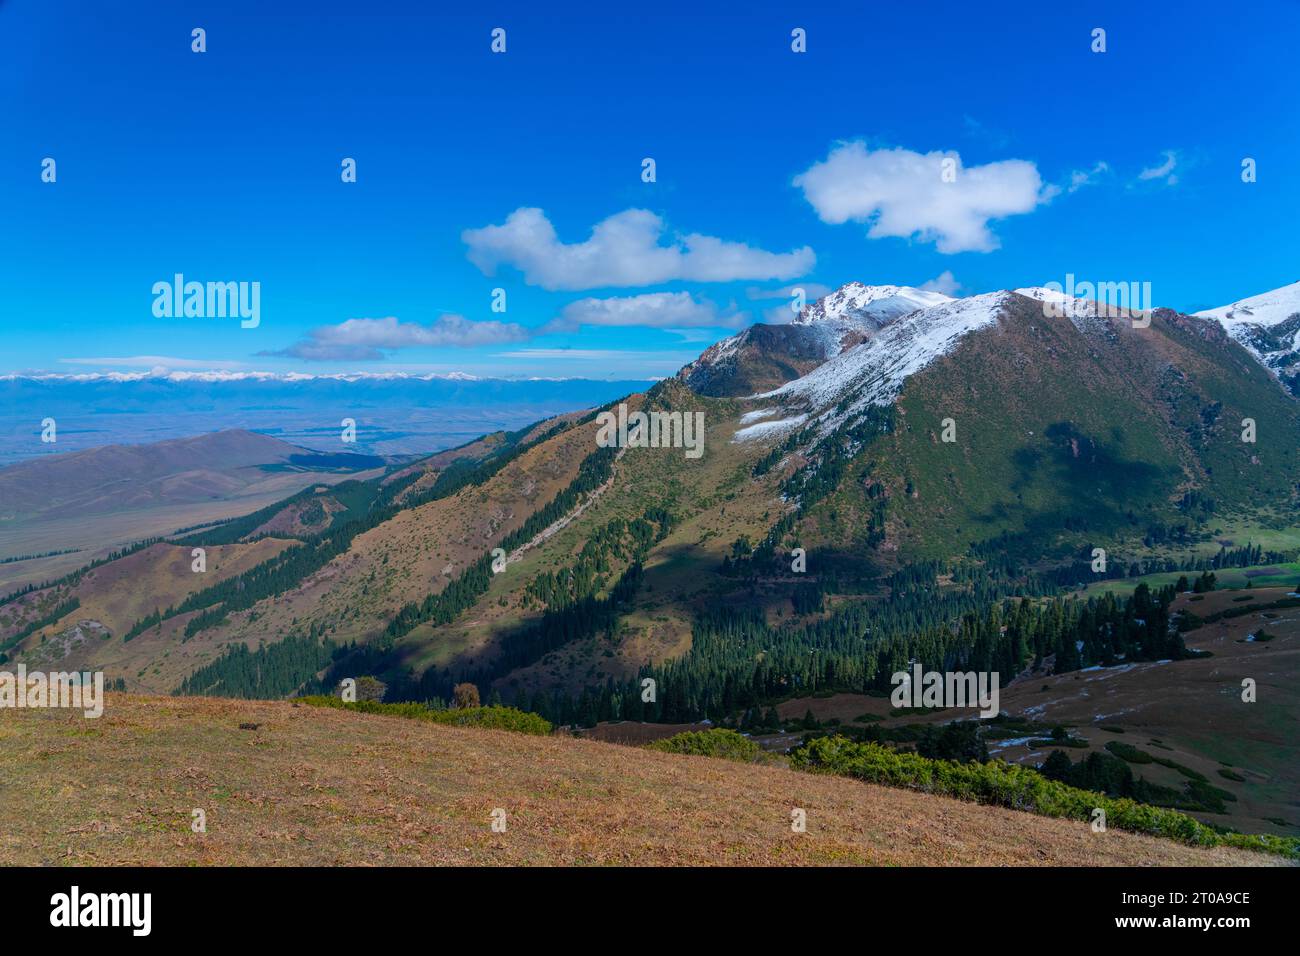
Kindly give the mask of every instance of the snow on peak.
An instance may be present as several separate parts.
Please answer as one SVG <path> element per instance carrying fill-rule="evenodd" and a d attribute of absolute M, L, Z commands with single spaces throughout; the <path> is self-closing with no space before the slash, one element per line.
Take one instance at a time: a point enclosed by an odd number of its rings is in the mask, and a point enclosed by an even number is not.
<path fill-rule="evenodd" d="M 1300 282 L 1296 282 L 1274 290 L 1240 300 L 1228 305 L 1195 313 L 1200 317 L 1217 320 L 1230 330 L 1233 325 L 1247 323 L 1266 327 L 1280 323 L 1300 312 Z"/>
<path fill-rule="evenodd" d="M 1300 314 L 1300 281 L 1274 290 L 1240 300 L 1229 305 L 1196 313 L 1200 317 L 1219 322 L 1228 334 L 1274 374 L 1279 380 L 1293 391 L 1297 390 L 1297 380 L 1294 373 L 1296 353 L 1300 353 L 1300 320 L 1288 324 L 1288 320 Z"/>
<path fill-rule="evenodd" d="M 881 328 L 872 338 L 847 350 L 806 375 L 772 391 L 752 397 L 756 399 L 776 399 L 784 404 L 803 405 L 818 415 L 819 430 L 824 434 L 869 405 L 887 405 L 897 397 L 906 379 L 954 349 L 966 334 L 996 323 L 1006 301 L 1007 292 L 997 292 L 953 300 L 945 297 L 942 303 L 912 313 Z"/>
<path fill-rule="evenodd" d="M 1091 299 L 1071 297 L 1062 291 L 1045 287 L 1026 287 L 1014 290 L 1016 294 L 1044 303 L 1044 315 L 1068 317 L 1080 332 L 1094 332 L 1105 331 L 1106 325 L 1104 318 L 1099 314 L 1098 303 Z"/>
<path fill-rule="evenodd" d="M 874 330 L 903 315 L 952 301 L 950 297 L 937 292 L 925 291 L 908 286 L 886 285 L 867 285 L 855 281 L 847 284 L 805 307 L 792 324 L 809 325 L 828 322 L 840 323 L 867 330 Z"/>
<path fill-rule="evenodd" d="M 1056 290 L 1045 287 L 1026 287 L 1013 290 L 1016 293 L 1040 301 L 1058 303 L 1075 303 L 1085 301 L 1068 297 L 1063 291 Z"/>

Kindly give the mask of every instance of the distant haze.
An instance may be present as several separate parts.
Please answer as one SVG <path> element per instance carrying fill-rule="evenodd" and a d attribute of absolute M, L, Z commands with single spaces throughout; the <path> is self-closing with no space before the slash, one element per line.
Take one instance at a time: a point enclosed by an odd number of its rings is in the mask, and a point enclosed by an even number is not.
<path fill-rule="evenodd" d="M 240 427 L 314 449 L 392 454 L 435 452 L 499 429 L 515 429 L 549 416 L 600 404 L 646 388 L 648 381 L 363 378 L 351 381 L 334 378 L 206 381 L 151 377 L 130 380 L 14 377 L 0 380 L 0 467 L 45 454 L 67 453 L 110 444 L 140 444 Z M 40 439 L 42 419 L 55 418 L 58 442 L 44 445 Z M 345 446 L 340 439 L 344 417 L 357 421 L 357 443 Z"/>

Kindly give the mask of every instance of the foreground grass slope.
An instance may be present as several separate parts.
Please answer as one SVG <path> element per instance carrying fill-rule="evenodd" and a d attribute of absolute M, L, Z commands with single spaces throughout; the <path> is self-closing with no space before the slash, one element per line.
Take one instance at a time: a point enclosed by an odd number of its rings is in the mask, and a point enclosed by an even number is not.
<path fill-rule="evenodd" d="M 0 719 L 0 858 L 10 864 L 307 864 L 312 865 L 493 864 L 1259 865 L 1280 862 L 1268 856 L 1223 848 L 1208 849 L 1118 832 L 1095 834 L 1082 824 L 778 768 L 656 752 L 563 737 L 546 738 L 275 702 L 111 695 L 103 718 L 91 722 L 69 711 L 5 711 Z M 807 811 L 807 833 L 791 832 L 790 811 L 797 806 Z M 190 832 L 193 809 L 207 813 L 207 834 Z M 507 832 L 492 833 L 491 813 L 506 810 Z"/>

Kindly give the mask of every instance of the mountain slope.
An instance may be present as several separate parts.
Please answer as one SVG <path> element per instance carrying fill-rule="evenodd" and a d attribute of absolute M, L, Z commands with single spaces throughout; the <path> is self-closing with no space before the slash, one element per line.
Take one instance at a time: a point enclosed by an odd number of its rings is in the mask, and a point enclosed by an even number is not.
<path fill-rule="evenodd" d="M 843 329 L 829 332 L 826 328 L 803 325 L 771 325 L 757 324 L 712 346 L 696 360 L 680 370 L 677 376 L 699 394 L 716 397 L 748 394 L 780 385 L 813 370 L 846 344 L 853 344 L 866 338 L 861 330 Z"/>
<path fill-rule="evenodd" d="M 6 799 L 0 803 L 0 856 L 17 865 L 266 865 L 590 864 L 692 865 L 1270 865 L 1278 859 L 1241 850 L 1200 848 L 1115 830 L 1095 835 L 1087 825 L 774 767 L 660 753 L 565 737 L 541 737 L 271 702 L 114 695 L 97 722 L 66 710 L 12 711 L 0 730 L 7 756 Z M 807 811 L 807 833 L 792 833 L 790 814 L 795 807 Z M 191 833 L 192 809 L 205 810 L 207 833 Z M 491 813 L 506 811 L 506 832 L 493 833 Z"/>
<path fill-rule="evenodd" d="M 811 371 L 825 361 L 862 342 L 904 315 L 952 301 L 944 295 L 903 286 L 869 286 L 853 281 L 804 307 L 789 325 L 755 325 L 713 346 L 679 372 L 677 376 L 699 394 L 717 397 L 746 395 L 776 387 Z"/>
<path fill-rule="evenodd" d="M 895 285 L 867 285 L 855 281 L 847 284 L 806 306 L 793 321 L 795 325 L 837 324 L 871 329 L 878 328 L 902 316 L 920 309 L 931 308 L 953 300 L 942 293 Z"/>
<path fill-rule="evenodd" d="M 225 520 L 271 504 L 310 485 L 332 485 L 349 478 L 378 475 L 386 460 L 375 456 L 347 453 L 325 454 L 242 429 L 229 429 L 191 437 L 138 445 L 110 445 L 82 451 L 51 453 L 0 469 L 0 559 L 23 558 L 0 564 L 0 594 L 30 583 L 51 580 L 108 553 L 147 538 L 176 533 L 177 529 Z"/>
<path fill-rule="evenodd" d="M 315 529 L 333 513 L 306 506 L 237 529 L 301 539 L 252 571 L 196 595 L 124 653 L 113 643 L 80 645 L 68 662 L 101 664 L 135 690 L 165 693 L 202 665 L 204 693 L 222 687 L 222 654 L 237 646 L 274 648 L 287 637 L 333 640 L 332 660 L 284 658 L 276 688 L 331 686 L 340 677 L 374 673 L 388 684 L 392 699 L 445 698 L 460 679 L 565 723 L 639 714 L 626 686 L 650 672 L 671 683 L 655 714 L 660 719 L 716 718 L 748 693 L 725 688 L 762 683 L 766 695 L 788 694 L 796 680 L 830 683 L 867 655 L 855 615 L 869 613 L 902 642 L 1008 597 L 1057 594 L 1055 574 L 1098 546 L 1124 560 L 1154 554 L 1177 565 L 1204 551 L 1223 523 L 1288 529 L 1300 470 L 1300 408 L 1216 322 L 1157 309 L 1146 328 L 1102 316 L 1088 303 L 1073 303 L 1059 315 L 1028 289 L 949 301 L 895 316 L 794 381 L 742 398 L 702 396 L 679 377 L 624 400 L 629 409 L 704 415 L 705 454 L 692 459 L 680 448 L 601 449 L 595 413 L 537 425 L 523 438 L 477 443 L 474 461 L 431 460 L 347 489 L 354 532 Z M 837 655 L 830 676 L 805 674 L 801 647 L 822 643 Z M 77 621 L 70 610 L 64 620 L 30 633 L 22 650 L 29 654 Z M 226 527 L 182 541 L 216 545 L 239 539 Z M 792 570 L 788 554 L 798 546 L 808 551 L 810 574 Z M 500 545 L 512 558 L 498 574 L 490 569 L 490 552 Z M 1257 442 L 1241 441 L 1243 418 L 1256 421 Z M 230 680 L 239 693 L 273 693 Z M 138 667 L 147 651 L 159 664 Z"/>
<path fill-rule="evenodd" d="M 874 407 L 895 407 L 896 424 L 873 449 L 874 468 L 856 459 L 822 508 L 839 515 L 838 529 L 821 520 L 817 539 L 843 548 L 854 513 L 864 517 L 878 505 L 860 492 L 862 483 L 875 483 L 889 507 L 889 547 L 934 557 L 1008 533 L 1032 537 L 1038 555 L 1067 540 L 1141 533 L 1150 525 L 1190 520 L 1178 506 L 1190 492 L 1229 511 L 1242 505 L 1290 508 L 1299 471 L 1300 408 L 1269 381 L 1266 373 L 1214 323 L 1157 309 L 1148 328 L 1136 328 L 1126 319 L 1099 318 L 1093 309 L 1079 307 L 1062 317 L 1046 315 L 1041 302 L 1014 293 L 993 293 L 915 313 L 793 383 L 754 399 L 795 422 L 826 443 Z M 1254 418 L 1260 436 L 1254 444 L 1241 441 L 1243 418 Z"/>
<path fill-rule="evenodd" d="M 1245 348 L 1276 375 L 1281 383 L 1293 394 L 1300 398 L 1300 281 L 1289 285 L 1218 308 L 1202 311 L 1196 315 L 1220 322 L 1231 337 Z"/>
<path fill-rule="evenodd" d="M 0 520 L 34 517 L 47 513 L 83 516 L 166 503 L 189 502 L 232 493 L 263 478 L 258 466 L 288 463 L 293 456 L 312 454 L 306 450 L 271 437 L 241 430 L 228 430 L 200 436 L 142 445 L 109 445 L 85 451 L 48 455 L 0 469 L 0 501 L 4 502 Z"/>

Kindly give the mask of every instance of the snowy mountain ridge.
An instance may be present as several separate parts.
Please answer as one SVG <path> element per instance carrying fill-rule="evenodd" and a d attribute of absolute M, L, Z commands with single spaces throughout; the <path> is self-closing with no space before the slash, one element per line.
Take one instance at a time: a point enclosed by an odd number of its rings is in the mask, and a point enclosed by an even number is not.
<path fill-rule="evenodd" d="M 866 331 L 873 331 L 906 314 L 952 301 L 951 297 L 932 291 L 926 291 L 907 286 L 887 285 L 867 285 L 855 281 L 847 284 L 806 306 L 792 322 L 798 325 L 841 324 Z"/>
<path fill-rule="evenodd" d="M 958 299 L 950 299 L 929 308 L 918 310 L 882 327 L 874 336 L 836 356 L 809 373 L 774 390 L 750 396 L 755 400 L 768 400 L 813 416 L 819 434 L 826 434 L 872 405 L 888 405 L 897 397 L 906 379 L 954 349 L 966 334 L 996 323 L 1010 292 L 995 292 Z M 796 416 L 785 421 L 800 425 L 806 419 Z M 764 423 L 764 433 L 772 433 L 774 423 Z"/>
<path fill-rule="evenodd" d="M 1242 299 L 1228 305 L 1195 313 L 1199 317 L 1219 322 L 1231 337 L 1248 351 L 1272 373 L 1287 390 L 1300 399 L 1300 281 L 1260 294 Z"/>

